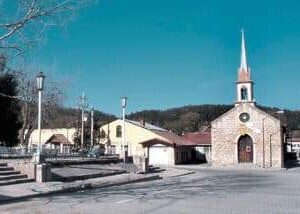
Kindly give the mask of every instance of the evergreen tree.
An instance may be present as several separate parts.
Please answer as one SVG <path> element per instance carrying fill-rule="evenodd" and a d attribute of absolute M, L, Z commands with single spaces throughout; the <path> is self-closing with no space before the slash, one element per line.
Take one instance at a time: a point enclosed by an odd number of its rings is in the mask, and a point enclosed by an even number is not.
<path fill-rule="evenodd" d="M 0 141 L 3 145 L 10 146 L 15 146 L 18 142 L 18 132 L 20 125 L 18 117 L 20 108 L 19 107 L 19 100 L 14 97 L 18 94 L 17 90 L 18 84 L 17 78 L 14 74 L 8 73 L 2 73 L 0 76 L 0 122 L 1 126 L 0 131 Z"/>

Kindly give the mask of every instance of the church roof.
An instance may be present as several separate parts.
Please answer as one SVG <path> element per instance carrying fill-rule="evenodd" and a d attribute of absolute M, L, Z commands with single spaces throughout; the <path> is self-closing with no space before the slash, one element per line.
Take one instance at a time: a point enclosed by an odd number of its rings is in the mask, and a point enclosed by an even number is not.
<path fill-rule="evenodd" d="M 212 124 L 219 121 L 230 113 L 234 111 L 238 108 L 240 108 L 241 105 L 247 105 L 247 107 L 251 108 L 256 111 L 257 111 L 262 114 L 266 116 L 267 117 L 269 117 L 276 121 L 281 122 L 279 119 L 268 113 L 260 109 L 255 106 L 254 106 L 250 103 L 244 102 L 246 103 L 242 103 L 235 106 L 231 109 L 226 112 L 211 122 L 211 124 Z"/>

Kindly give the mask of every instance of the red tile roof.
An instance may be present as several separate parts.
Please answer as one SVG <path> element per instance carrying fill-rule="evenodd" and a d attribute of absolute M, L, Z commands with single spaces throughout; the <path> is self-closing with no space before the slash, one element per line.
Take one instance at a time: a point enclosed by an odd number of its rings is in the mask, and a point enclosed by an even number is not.
<path fill-rule="evenodd" d="M 211 145 L 211 133 L 208 129 L 207 131 L 189 132 L 184 134 L 181 138 L 192 143 L 194 144 L 192 145 Z"/>
<path fill-rule="evenodd" d="M 190 142 L 183 139 L 179 136 L 172 132 L 168 131 L 162 131 L 152 130 L 152 132 L 153 132 L 161 137 L 165 139 L 166 140 L 164 140 L 160 138 L 156 138 L 148 140 L 139 143 L 144 144 L 151 144 L 161 142 L 162 144 L 166 144 L 180 146 L 190 146 L 194 144 Z"/>
<path fill-rule="evenodd" d="M 179 146 L 185 146 L 192 145 L 192 143 L 182 138 L 174 133 L 169 131 L 165 132 L 159 131 L 153 131 L 153 132 L 162 137 L 168 140 L 174 144 L 178 145 Z"/>

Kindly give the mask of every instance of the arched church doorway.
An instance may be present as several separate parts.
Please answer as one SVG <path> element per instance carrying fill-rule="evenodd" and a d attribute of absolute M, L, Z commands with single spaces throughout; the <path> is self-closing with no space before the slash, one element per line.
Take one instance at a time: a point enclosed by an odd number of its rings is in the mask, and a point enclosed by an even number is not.
<path fill-rule="evenodd" d="M 241 136 L 238 141 L 238 162 L 241 163 L 252 163 L 253 161 L 253 143 L 252 139 L 248 134 Z"/>

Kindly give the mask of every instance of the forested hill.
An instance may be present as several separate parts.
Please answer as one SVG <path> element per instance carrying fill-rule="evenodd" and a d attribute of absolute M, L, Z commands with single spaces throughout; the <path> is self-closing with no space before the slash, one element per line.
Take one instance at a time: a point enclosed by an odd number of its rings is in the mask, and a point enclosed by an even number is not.
<path fill-rule="evenodd" d="M 184 131 L 190 132 L 198 130 L 202 125 L 210 125 L 210 122 L 224 113 L 233 107 L 233 105 L 190 105 L 186 106 L 164 110 L 145 110 L 127 115 L 127 118 L 138 121 L 145 119 L 146 122 L 168 129 L 180 134 Z M 80 127 L 81 119 L 81 112 L 76 109 L 60 107 L 53 116 L 46 121 L 43 122 L 45 128 L 62 128 L 67 126 L 72 127 Z M 300 129 L 300 111 L 296 111 L 284 110 L 284 115 L 280 114 L 274 114 L 280 108 L 273 108 L 261 106 L 257 106 L 261 109 L 275 116 L 283 121 L 283 123 L 287 124 L 289 129 Z M 117 118 L 115 116 L 95 110 L 94 116 L 96 129 L 102 125 L 112 121 Z M 89 126 L 89 122 L 85 124 Z"/>
<path fill-rule="evenodd" d="M 78 110 L 73 108 L 69 108 L 59 107 L 60 108 L 56 109 L 54 114 L 49 117 L 51 118 L 46 118 L 49 120 L 44 120 L 43 123 L 45 128 L 56 128 L 77 127 L 81 127 L 81 110 Z M 113 115 L 109 114 L 96 110 L 94 110 L 94 121 L 95 129 L 116 119 L 117 118 Z M 89 110 L 86 114 L 88 118 L 88 122 L 84 124 L 87 126 L 91 125 L 90 124 L 90 112 Z"/>
<path fill-rule="evenodd" d="M 211 121 L 218 117 L 233 107 L 233 105 L 190 105 L 187 106 L 165 110 L 146 110 L 130 114 L 128 117 L 130 119 L 139 121 L 145 119 L 145 121 L 164 128 L 175 132 L 180 134 L 184 131 L 190 132 L 191 131 L 197 131 L 201 126 L 205 125 L 209 125 Z M 296 111 L 284 110 L 284 115 L 279 115 L 273 114 L 281 109 L 277 108 L 273 108 L 261 106 L 257 107 L 267 112 L 272 114 L 281 120 L 288 125 L 289 129 L 295 129 L 300 128 L 300 111 Z"/>

